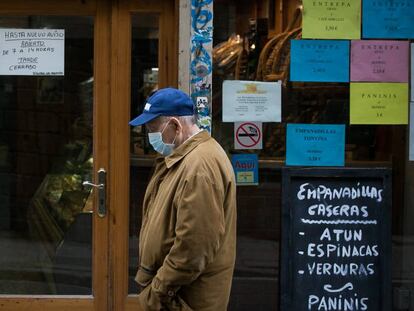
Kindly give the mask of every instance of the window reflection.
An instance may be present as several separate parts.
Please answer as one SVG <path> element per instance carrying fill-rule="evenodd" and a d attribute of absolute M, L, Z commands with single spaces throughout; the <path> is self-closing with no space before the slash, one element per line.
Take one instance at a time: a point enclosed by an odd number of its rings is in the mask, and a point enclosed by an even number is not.
<path fill-rule="evenodd" d="M 91 221 L 92 203 L 90 190 L 82 188 L 82 180 L 91 178 L 92 161 L 93 53 L 93 19 L 89 17 L 40 16 L 0 17 L 0 28 L 37 28 L 65 29 L 65 77 L 38 76 L 0 76 L 0 246 L 2 253 L 0 260 L 0 294 L 91 294 Z"/>
<path fill-rule="evenodd" d="M 158 72 L 159 42 L 158 38 L 159 32 L 159 18 L 158 14 L 134 14 L 132 17 L 131 86 L 131 119 L 142 112 L 145 103 L 145 99 L 158 89 Z M 152 172 L 153 159 L 156 154 L 148 142 L 145 126 L 139 126 L 131 129 L 131 154 L 130 177 L 130 220 L 129 243 L 129 293 L 137 294 L 138 290 L 137 285 L 134 280 L 138 265 L 138 237 L 141 225 L 142 204 L 145 191 Z"/>

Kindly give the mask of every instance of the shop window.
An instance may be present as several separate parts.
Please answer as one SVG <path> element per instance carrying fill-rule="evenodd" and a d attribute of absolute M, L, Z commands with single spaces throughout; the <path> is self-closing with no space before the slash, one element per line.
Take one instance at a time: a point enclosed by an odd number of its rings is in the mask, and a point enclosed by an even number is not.
<path fill-rule="evenodd" d="M 346 124 L 345 165 L 370 168 L 379 166 L 392 168 L 393 180 L 392 225 L 393 241 L 393 297 L 401 300 L 408 290 L 414 291 L 412 277 L 414 270 L 411 258 L 413 251 L 413 231 L 408 216 L 413 216 L 412 195 L 413 164 L 407 159 L 407 125 L 349 125 L 350 83 L 329 83 L 291 82 L 289 74 L 290 58 L 290 39 L 301 39 L 301 1 L 275 1 L 216 0 L 214 4 L 214 22 L 212 134 L 229 155 L 241 153 L 256 153 L 259 157 L 259 186 L 238 187 L 238 235 L 237 258 L 229 310 L 279 310 L 279 290 L 281 226 L 281 168 L 285 165 L 286 143 L 286 123 Z M 234 144 L 234 123 L 222 122 L 223 92 L 222 83 L 226 80 L 268 81 L 282 81 L 282 123 L 263 123 L 263 150 L 236 150 Z M 282 25 L 282 31 L 277 31 L 277 25 Z M 398 310 L 394 301 L 394 309 Z"/>
<path fill-rule="evenodd" d="M 92 293 L 92 199 L 91 190 L 82 186 L 82 180 L 91 180 L 93 161 L 92 149 L 93 105 L 93 18 L 69 16 L 1 16 L 0 28 L 29 30 L 36 29 L 46 36 L 48 30 L 65 29 L 64 56 L 60 60 L 65 70 L 64 75 L 54 77 L 49 74 L 0 75 L 0 259 L 0 294 L 11 295 L 88 295 Z M 35 44 L 46 46 L 51 45 L 46 40 L 38 39 Z M 21 44 L 29 45 L 28 41 L 22 40 Z"/>
<path fill-rule="evenodd" d="M 313 83 L 291 82 L 289 78 L 290 39 L 301 39 L 301 2 L 276 0 L 214 0 L 214 6 L 212 134 L 229 155 L 240 153 L 256 153 L 259 158 L 259 184 L 255 186 L 237 187 L 238 211 L 238 232 L 237 255 L 232 292 L 230 299 L 229 310 L 279 310 L 280 282 L 281 205 L 281 168 L 285 165 L 286 143 L 286 123 L 346 124 L 345 165 L 370 168 L 379 166 L 392 168 L 393 179 L 392 226 L 393 238 L 392 270 L 393 280 L 394 310 L 400 310 L 397 304 L 405 299 L 414 288 L 412 277 L 414 270 L 412 263 L 414 233 L 410 221 L 413 215 L 412 200 L 413 166 L 407 157 L 407 127 L 402 125 L 349 125 L 350 83 Z M 222 122 L 222 85 L 224 80 L 272 81 L 282 80 L 282 123 L 263 123 L 263 149 L 243 151 L 234 149 L 234 124 Z M 137 14 L 133 16 L 131 119 L 141 111 L 144 100 L 157 86 L 158 50 L 158 38 L 155 34 L 158 28 L 158 15 Z M 140 225 L 142 199 L 151 173 L 154 153 L 146 140 L 145 128 L 131 129 L 131 181 L 129 293 L 136 293 L 137 289 L 134 280 L 137 264 L 137 242 Z"/>

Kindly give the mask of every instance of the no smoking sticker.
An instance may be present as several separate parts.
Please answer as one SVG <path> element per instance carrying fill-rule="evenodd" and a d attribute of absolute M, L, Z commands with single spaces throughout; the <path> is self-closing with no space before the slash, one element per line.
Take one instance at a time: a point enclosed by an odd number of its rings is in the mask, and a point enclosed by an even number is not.
<path fill-rule="evenodd" d="M 262 149 L 262 122 L 236 122 L 234 126 L 234 133 L 235 149 Z"/>

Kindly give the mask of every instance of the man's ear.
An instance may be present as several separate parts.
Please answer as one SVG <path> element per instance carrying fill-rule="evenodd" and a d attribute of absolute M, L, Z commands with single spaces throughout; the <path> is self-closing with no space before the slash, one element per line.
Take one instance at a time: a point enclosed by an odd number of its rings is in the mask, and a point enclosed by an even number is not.
<path fill-rule="evenodd" d="M 176 127 L 176 132 L 182 131 L 182 126 L 178 119 L 175 117 L 171 118 L 171 121 L 173 121 Z"/>

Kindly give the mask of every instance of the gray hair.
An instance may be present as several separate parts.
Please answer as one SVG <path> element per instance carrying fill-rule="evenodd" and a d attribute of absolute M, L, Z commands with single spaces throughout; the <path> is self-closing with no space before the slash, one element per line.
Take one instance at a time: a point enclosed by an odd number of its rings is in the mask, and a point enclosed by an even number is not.
<path fill-rule="evenodd" d="M 161 116 L 160 119 L 162 123 L 166 122 L 172 117 L 177 118 L 180 122 L 181 124 L 186 125 L 192 125 L 196 124 L 196 116 L 194 115 L 191 115 L 187 116 Z"/>

